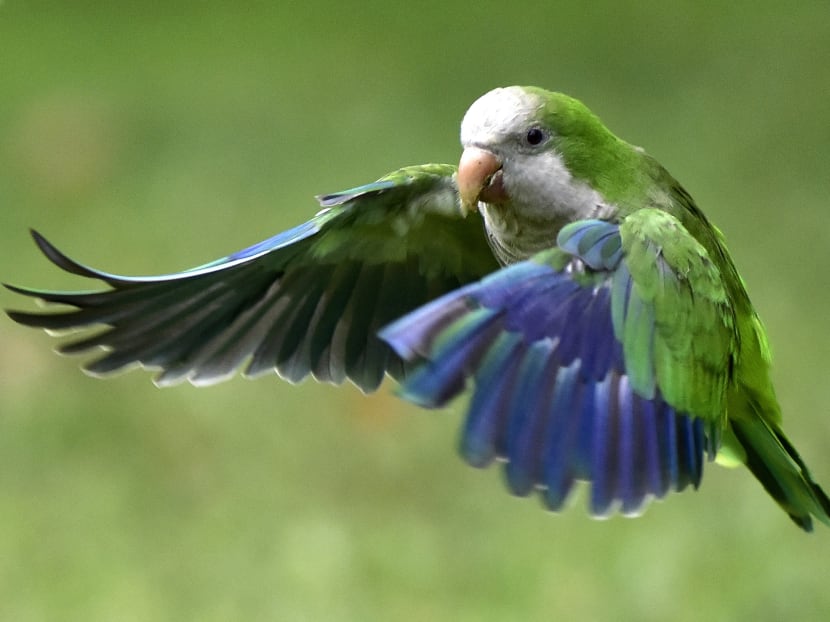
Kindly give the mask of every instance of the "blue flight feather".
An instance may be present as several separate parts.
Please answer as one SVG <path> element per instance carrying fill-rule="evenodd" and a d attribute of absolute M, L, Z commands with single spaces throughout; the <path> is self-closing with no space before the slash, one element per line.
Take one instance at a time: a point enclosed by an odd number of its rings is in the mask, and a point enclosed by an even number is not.
<path fill-rule="evenodd" d="M 422 365 L 408 378 L 400 391 L 403 397 L 423 407 L 441 407 L 450 399 L 463 390 L 464 380 L 476 366 L 483 348 L 490 345 L 490 338 L 494 333 L 496 314 L 486 309 L 479 309 L 458 319 L 444 334 L 443 340 L 438 347 L 433 361 L 429 361 Z"/>
<path fill-rule="evenodd" d="M 618 495 L 622 502 L 621 511 L 625 514 L 635 513 L 641 506 L 644 494 L 641 488 L 640 471 L 638 464 L 641 448 L 638 444 L 640 431 L 636 418 L 640 414 L 634 411 L 634 397 L 628 386 L 628 380 L 626 376 L 621 376 L 618 390 L 618 425 L 619 431 L 618 478 Z"/>
<path fill-rule="evenodd" d="M 654 309 L 638 296 L 623 260 L 618 225 L 599 221 L 584 221 L 563 227 L 558 239 L 560 249 L 513 265 L 424 306 L 382 330 L 380 334 L 403 359 L 426 359 L 403 384 L 403 395 L 419 404 L 442 405 L 462 391 L 471 376 L 475 386 L 460 444 L 462 456 L 473 466 L 486 466 L 496 457 L 505 457 L 507 485 L 514 494 L 525 495 L 538 487 L 547 506 L 556 511 L 564 505 L 575 480 L 591 481 L 590 512 L 603 517 L 616 510 L 629 515 L 639 513 L 648 500 L 699 483 L 707 441 L 703 421 L 675 411 L 663 399 L 657 387 L 653 359 Z M 635 365 L 626 366 L 629 352 Z"/>
<path fill-rule="evenodd" d="M 544 488 L 544 501 L 551 510 L 559 510 L 564 504 L 572 488 L 575 477 L 579 476 L 579 467 L 575 464 L 579 455 L 579 433 L 582 420 L 579 400 L 583 385 L 578 382 L 580 362 L 576 362 L 569 366 L 560 367 L 557 372 L 553 397 L 549 409 L 549 419 L 545 433 L 542 461 L 542 480 Z"/>
<path fill-rule="evenodd" d="M 594 385 L 595 405 L 594 414 L 594 444 L 592 450 L 590 511 L 594 516 L 603 517 L 609 515 L 615 492 L 613 478 L 615 474 L 614 454 L 617 448 L 616 437 L 616 412 L 612 412 L 612 408 L 616 409 L 616 402 L 611 394 L 613 390 L 613 378 L 610 374 L 602 381 Z"/>
<path fill-rule="evenodd" d="M 472 397 L 468 415 L 462 431 L 460 443 L 460 452 L 468 463 L 476 467 L 488 466 L 498 455 L 498 438 L 501 424 L 507 417 L 509 399 L 512 394 L 512 388 L 519 369 L 518 360 L 523 351 L 523 344 L 520 334 L 502 332 L 495 339 L 488 353 L 482 361 L 475 375 L 476 386 Z"/>
<path fill-rule="evenodd" d="M 551 371 L 556 369 L 556 359 L 552 354 L 554 347 L 550 341 L 537 341 L 528 348 L 522 361 L 519 366 L 518 379 L 508 410 L 506 458 L 507 462 L 505 469 L 509 489 L 515 494 L 522 496 L 529 494 L 540 477 L 540 446 L 543 440 L 543 427 L 546 414 L 545 407 L 550 401 L 550 395 L 554 387 L 547 379 L 552 375 Z"/>
<path fill-rule="evenodd" d="M 474 284 L 460 288 L 426 304 L 382 328 L 378 333 L 379 337 L 391 345 L 402 358 L 409 360 L 427 353 L 426 344 L 431 343 L 437 334 L 457 318 L 469 312 L 475 305 L 469 303 L 466 297 L 480 285 Z"/>

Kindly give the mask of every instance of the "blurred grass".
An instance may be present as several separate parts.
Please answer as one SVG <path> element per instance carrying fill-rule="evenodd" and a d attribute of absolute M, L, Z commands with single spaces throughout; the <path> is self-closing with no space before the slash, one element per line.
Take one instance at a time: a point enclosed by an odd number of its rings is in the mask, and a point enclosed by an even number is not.
<path fill-rule="evenodd" d="M 4 281 L 50 287 L 77 283 L 49 268 L 32 247 L 25 227 L 36 226 L 77 259 L 120 273 L 168 272 L 205 262 L 298 223 L 317 208 L 311 195 L 363 183 L 403 164 L 456 160 L 459 117 L 475 97 L 498 84 L 527 83 L 562 90 L 585 100 L 620 135 L 647 148 L 679 177 L 723 231 L 769 330 L 776 356 L 775 376 L 789 431 L 819 480 L 830 486 L 830 397 L 827 386 L 828 251 L 830 31 L 827 2 L 777 3 L 556 3 L 429 3 L 402 7 L 393 3 L 188 3 L 7 2 L 0 4 L 0 263 Z M 817 620 L 830 615 L 826 582 L 830 535 L 826 527 L 810 538 L 798 532 L 746 473 L 709 467 L 702 489 L 654 506 L 638 520 L 589 521 L 579 500 L 564 515 L 548 516 L 535 502 L 507 497 L 496 473 L 470 470 L 453 453 L 462 404 L 445 413 L 423 413 L 394 399 L 390 386 L 368 398 L 353 389 L 238 380 L 210 389 L 155 389 L 140 371 L 103 382 L 84 377 L 74 361 L 53 356 L 51 339 L 0 320 L 0 620 L 470 620 L 533 619 L 696 620 Z M 2 307 L 26 304 L 4 291 Z"/>

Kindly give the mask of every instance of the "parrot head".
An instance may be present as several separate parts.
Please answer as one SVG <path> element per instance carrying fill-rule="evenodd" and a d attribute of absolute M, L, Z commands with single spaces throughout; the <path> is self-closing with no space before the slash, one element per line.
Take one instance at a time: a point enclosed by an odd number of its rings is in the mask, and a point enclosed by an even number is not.
<path fill-rule="evenodd" d="M 607 145 L 612 152 L 620 143 L 585 106 L 573 98 L 531 87 L 512 86 L 492 90 L 475 101 L 465 114 L 461 127 L 461 144 L 464 149 L 458 166 L 457 181 L 462 209 L 466 213 L 478 210 L 482 213 L 492 248 L 502 264 L 514 263 L 552 245 L 560 229 L 570 222 L 587 218 L 611 218 L 618 208 L 599 191 L 591 167 L 597 165 L 586 161 L 582 155 Z"/>

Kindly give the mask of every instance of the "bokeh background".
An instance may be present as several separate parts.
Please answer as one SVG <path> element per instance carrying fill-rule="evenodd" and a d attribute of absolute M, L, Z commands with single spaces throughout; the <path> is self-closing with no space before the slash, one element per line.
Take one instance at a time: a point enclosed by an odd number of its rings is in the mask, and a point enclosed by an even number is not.
<path fill-rule="evenodd" d="M 37 227 L 72 256 L 94 266 L 129 274 L 169 272 L 203 263 L 299 223 L 317 210 L 312 195 L 364 183 L 404 164 L 458 159 L 457 124 L 472 99 L 497 85 L 524 83 L 565 91 L 586 101 L 616 132 L 657 156 L 682 181 L 724 233 L 774 343 L 776 382 L 789 433 L 825 487 L 830 486 L 830 385 L 828 381 L 830 252 L 830 9 L 827 2 L 478 2 L 398 3 L 388 2 L 30 2 L 0 2 L 0 279 L 43 287 L 79 286 L 38 256 L 26 228 Z M 640 519 L 589 520 L 581 497 L 561 516 L 545 513 L 537 501 L 505 495 L 497 468 L 478 472 L 463 465 L 454 452 L 463 403 L 443 412 L 422 412 L 395 399 L 391 382 L 368 398 L 352 387 L 292 386 L 275 378 L 233 381 L 208 389 L 156 389 L 143 371 L 100 382 L 80 373 L 77 361 L 52 355 L 53 339 L 0 318 L 0 620 L 702 620 L 818 620 L 830 618 L 830 528 L 808 536 L 796 529 L 745 471 L 709 467 L 702 488 L 654 505 Z M 1 306 L 30 308 L 30 303 L 4 290 Z"/>

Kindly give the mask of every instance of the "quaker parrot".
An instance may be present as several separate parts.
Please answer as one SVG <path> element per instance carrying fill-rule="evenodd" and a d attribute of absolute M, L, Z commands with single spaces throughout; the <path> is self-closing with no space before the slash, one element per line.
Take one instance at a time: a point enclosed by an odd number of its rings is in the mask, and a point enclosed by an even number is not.
<path fill-rule="evenodd" d="M 60 353 L 104 352 L 84 368 L 98 377 L 136 365 L 159 371 L 155 381 L 160 387 L 184 381 L 203 386 L 225 380 L 241 369 L 247 377 L 274 371 L 293 383 L 308 377 L 338 385 L 348 379 L 366 393 L 376 389 L 387 373 L 400 381 L 400 396 L 425 408 L 440 408 L 469 389 L 470 395 L 460 441 L 462 457 L 477 468 L 502 459 L 509 491 L 522 496 L 537 490 L 549 510 L 560 511 L 577 481 L 588 481 L 590 515 L 638 515 L 648 501 L 701 483 L 704 458 L 743 463 L 798 526 L 810 532 L 814 518 L 830 525 L 830 502 L 781 428 L 781 412 L 771 383 L 768 339 L 719 232 L 678 182 L 650 155 L 615 136 L 577 99 L 537 88 L 512 86 L 489 91 L 471 105 L 462 122 L 460 165 L 432 164 L 402 168 L 372 183 L 317 198 L 323 209 L 305 223 L 231 255 L 180 273 L 147 277 L 119 276 L 87 267 L 67 257 L 34 231 L 33 239 L 49 260 L 67 272 L 104 282 L 106 290 L 54 291 L 7 285 L 12 291 L 71 308 L 53 312 L 8 311 L 15 322 L 52 331 L 82 329 L 80 338 L 59 346 Z"/>

